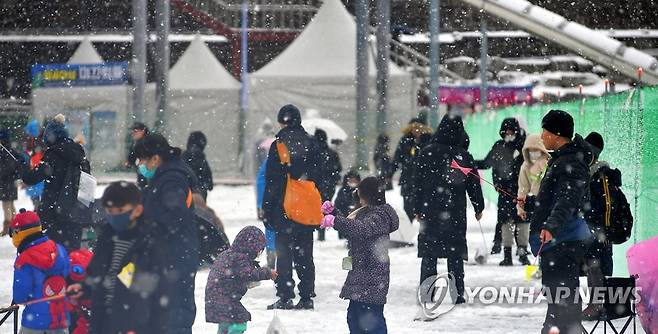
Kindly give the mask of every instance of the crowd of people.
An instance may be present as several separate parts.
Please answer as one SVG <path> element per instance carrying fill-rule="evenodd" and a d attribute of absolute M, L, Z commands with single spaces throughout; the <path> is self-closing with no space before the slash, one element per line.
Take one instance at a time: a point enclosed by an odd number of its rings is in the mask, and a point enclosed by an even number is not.
<path fill-rule="evenodd" d="M 389 153 L 390 138 L 379 135 L 373 157 L 376 173 L 362 179 L 359 171 L 348 167 L 344 175 L 338 154 L 327 143 L 327 133 L 318 129 L 311 137 L 303 127 L 300 110 L 291 104 L 280 108 L 276 119 L 281 129 L 271 138 L 263 138 L 269 146 L 261 159 L 256 180 L 258 213 L 266 232 L 252 225 L 242 229 L 230 245 L 225 237 L 208 237 L 208 228 L 224 236 L 221 221 L 206 204 L 214 180 L 204 152 L 207 140 L 203 132 L 190 133 L 186 151 L 171 146 L 165 137 L 136 122 L 131 129 L 132 143 L 125 166 L 136 169 L 138 182 L 118 181 L 108 185 L 99 201 L 104 212 L 92 250 L 81 249 L 82 228 L 92 220 L 91 209 L 78 201 L 81 174 L 91 172 L 83 147 L 70 138 L 62 115 L 49 119 L 42 128 L 33 122 L 25 129 L 29 140 L 22 153 L 11 148 L 9 130 L 0 130 L 0 187 L 5 217 L 2 234 L 9 234 L 18 251 L 14 272 L 13 304 L 24 306 L 21 333 L 191 333 L 196 316 L 195 279 L 198 267 L 209 264 L 210 272 L 206 289 L 206 321 L 217 324 L 219 333 L 244 333 L 251 316 L 240 300 L 256 281 L 274 280 L 277 299 L 267 309 L 304 310 L 314 309 L 315 287 L 314 232 L 324 241 L 324 230 L 332 228 L 347 241 L 349 253 L 343 260 L 343 269 L 349 271 L 340 296 L 350 301 L 346 316 L 350 333 L 387 333 L 384 311 L 390 282 L 389 235 L 400 227 L 398 214 L 385 200 L 396 171 L 401 171 L 399 181 L 406 217 L 421 225 L 418 238 L 419 284 L 437 275 L 438 258 L 444 258 L 456 288 L 455 304 L 464 303 L 464 261 L 468 259 L 466 231 L 468 197 L 478 221 L 482 219 L 485 203 L 478 169 L 492 169 L 493 184 L 498 192 L 496 233 L 492 253 L 505 253 L 501 266 L 513 266 L 512 249 L 515 243 L 520 263 L 528 266 L 530 253 L 541 259 L 541 279 L 548 292 L 564 286 L 577 293 L 582 269 L 587 274 L 590 288 L 604 285 L 603 277 L 612 273 L 612 246 L 629 238 L 619 224 L 633 222 L 621 192 L 621 173 L 599 158 L 604 146 L 603 137 L 595 131 L 584 138 L 574 132 L 574 121 L 566 111 L 550 110 L 542 121 L 541 134 L 528 134 L 513 117 L 501 123 L 500 138 L 481 161 L 469 152 L 470 138 L 459 115 L 447 114 L 434 132 L 422 117 L 411 119 L 392 157 Z M 603 307 L 594 303 L 581 313 L 580 300 L 550 300 L 542 333 L 581 333 L 580 319 L 595 319 Z M 42 186 L 41 193 L 32 192 L 35 211 L 14 210 L 19 178 L 26 187 Z M 261 268 L 255 260 L 266 250 L 267 265 Z M 300 299 L 295 304 L 295 285 Z"/>

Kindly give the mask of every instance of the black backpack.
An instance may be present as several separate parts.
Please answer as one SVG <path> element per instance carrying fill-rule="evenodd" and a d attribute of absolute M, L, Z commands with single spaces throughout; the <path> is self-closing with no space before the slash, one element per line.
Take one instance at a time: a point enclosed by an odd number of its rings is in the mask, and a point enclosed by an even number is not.
<path fill-rule="evenodd" d="M 614 244 L 621 244 L 625 242 L 630 238 L 633 226 L 633 219 L 629 202 L 626 197 L 621 188 L 622 182 L 621 172 L 617 169 L 612 169 L 605 167 L 599 170 L 593 177 L 590 184 L 591 198 L 591 203 L 592 207 L 588 215 L 588 223 L 597 227 L 603 231 L 608 241 Z"/>

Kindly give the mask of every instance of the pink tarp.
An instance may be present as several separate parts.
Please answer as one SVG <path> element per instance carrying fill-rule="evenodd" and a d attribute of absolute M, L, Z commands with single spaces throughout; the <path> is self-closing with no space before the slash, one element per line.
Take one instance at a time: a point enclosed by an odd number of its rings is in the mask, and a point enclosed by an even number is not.
<path fill-rule="evenodd" d="M 488 86 L 487 91 L 487 102 L 493 106 L 502 106 L 532 102 L 532 86 Z M 442 86 L 439 90 L 440 102 L 444 104 L 453 105 L 468 105 L 480 102 L 480 86 Z"/>
<path fill-rule="evenodd" d="M 628 263 L 629 274 L 637 276 L 636 285 L 640 299 L 637 305 L 637 312 L 644 330 L 648 334 L 658 334 L 658 241 L 658 237 L 653 238 L 636 244 L 629 248 L 626 255 Z"/>

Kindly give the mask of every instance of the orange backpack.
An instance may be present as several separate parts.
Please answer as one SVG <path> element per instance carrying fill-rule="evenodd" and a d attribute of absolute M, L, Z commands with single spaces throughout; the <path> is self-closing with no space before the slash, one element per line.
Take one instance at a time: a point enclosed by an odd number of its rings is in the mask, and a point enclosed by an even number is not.
<path fill-rule="evenodd" d="M 314 182 L 307 180 L 294 180 L 288 172 L 283 205 L 286 217 L 296 223 L 303 225 L 316 226 L 320 225 L 323 216 L 321 210 L 322 200 L 319 192 Z M 285 165 L 290 166 L 291 162 L 289 151 L 283 142 L 277 140 L 277 150 L 280 158 L 280 162 Z"/>

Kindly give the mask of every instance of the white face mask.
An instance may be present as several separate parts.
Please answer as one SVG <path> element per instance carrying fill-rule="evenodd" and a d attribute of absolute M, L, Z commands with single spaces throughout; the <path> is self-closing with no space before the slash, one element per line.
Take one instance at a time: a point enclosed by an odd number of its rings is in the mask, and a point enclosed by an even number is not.
<path fill-rule="evenodd" d="M 516 138 L 516 136 L 514 135 L 506 135 L 504 139 L 504 141 L 510 143 L 508 142 L 513 142 Z"/>
<path fill-rule="evenodd" d="M 348 186 L 351 188 L 357 188 L 359 184 L 360 183 L 348 183 Z"/>
<path fill-rule="evenodd" d="M 532 161 L 536 161 L 537 160 L 542 156 L 542 152 L 538 151 L 530 151 L 529 154 L 529 156 Z"/>

